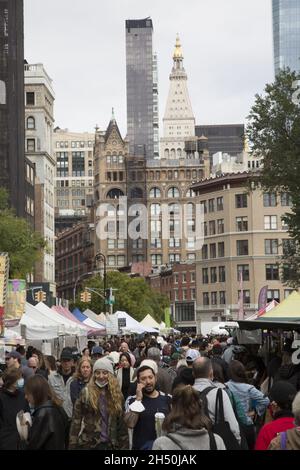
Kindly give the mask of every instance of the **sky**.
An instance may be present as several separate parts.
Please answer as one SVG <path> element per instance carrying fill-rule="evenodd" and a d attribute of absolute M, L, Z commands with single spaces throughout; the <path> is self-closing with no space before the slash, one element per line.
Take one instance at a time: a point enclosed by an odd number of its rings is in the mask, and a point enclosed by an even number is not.
<path fill-rule="evenodd" d="M 126 71 L 125 20 L 151 17 L 153 22 L 153 49 L 158 55 L 159 99 L 160 120 L 164 113 L 169 86 L 169 76 L 172 66 L 172 58 L 177 32 L 181 40 L 184 57 L 184 66 L 188 76 L 188 86 L 192 105 L 197 124 L 219 124 L 244 123 L 254 101 L 256 93 L 262 94 L 266 83 L 274 81 L 271 0 L 158 0 L 24 0 L 24 25 L 25 57 L 29 63 L 42 63 L 52 79 L 55 93 L 55 125 L 76 132 L 93 132 L 96 124 L 102 129 L 106 129 L 111 116 L 112 106 L 122 134 L 126 135 Z"/>

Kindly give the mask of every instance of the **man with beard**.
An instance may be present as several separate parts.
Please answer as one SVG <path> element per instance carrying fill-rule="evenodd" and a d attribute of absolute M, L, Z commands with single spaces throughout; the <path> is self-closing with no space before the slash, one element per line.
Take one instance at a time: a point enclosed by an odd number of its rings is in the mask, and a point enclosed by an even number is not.
<path fill-rule="evenodd" d="M 154 361 L 145 359 L 137 370 L 137 380 L 138 382 L 135 396 L 129 396 L 126 401 L 125 408 L 125 421 L 129 429 L 133 429 L 132 449 L 137 450 L 147 450 L 152 449 L 152 444 L 157 437 L 155 425 L 155 414 L 159 412 L 166 416 L 170 411 L 171 399 L 171 395 L 166 395 L 156 389 L 158 366 Z"/>

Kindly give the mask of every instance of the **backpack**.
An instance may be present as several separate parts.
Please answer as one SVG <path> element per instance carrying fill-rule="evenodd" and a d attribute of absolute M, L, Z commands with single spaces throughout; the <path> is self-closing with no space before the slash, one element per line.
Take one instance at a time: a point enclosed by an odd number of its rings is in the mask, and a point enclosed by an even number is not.
<path fill-rule="evenodd" d="M 217 391 L 215 407 L 215 421 L 211 428 L 212 432 L 219 435 L 223 439 L 225 446 L 227 450 L 241 450 L 241 447 L 239 443 L 230 428 L 229 422 L 225 421 L 224 412 L 223 398 L 222 389 L 218 387 Z M 201 392 L 200 393 L 200 397 L 203 402 L 205 415 L 209 418 L 208 406 L 207 399 L 207 395 L 211 390 L 217 387 L 208 387 Z"/>
<path fill-rule="evenodd" d="M 285 432 L 280 432 L 280 450 L 287 450 L 286 446 L 287 442 L 287 431 L 283 431 Z"/>
<path fill-rule="evenodd" d="M 215 438 L 213 433 L 208 431 L 209 437 L 209 450 L 218 450 L 217 447 Z M 183 446 L 182 445 L 179 440 L 178 440 L 170 433 L 169 433 L 164 436 L 168 438 L 178 446 L 180 450 L 191 450 Z"/>

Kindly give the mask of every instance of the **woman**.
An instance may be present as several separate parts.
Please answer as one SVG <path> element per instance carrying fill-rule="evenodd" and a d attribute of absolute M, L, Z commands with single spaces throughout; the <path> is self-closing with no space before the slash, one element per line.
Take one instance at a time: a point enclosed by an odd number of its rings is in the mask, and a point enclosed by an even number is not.
<path fill-rule="evenodd" d="M 129 353 L 123 352 L 120 356 L 117 373 L 116 376 L 125 401 L 126 400 L 132 387 L 132 383 L 136 382 L 135 370 L 132 366 L 131 359 Z"/>
<path fill-rule="evenodd" d="M 75 402 L 79 397 L 81 390 L 86 386 L 90 379 L 92 374 L 92 367 L 91 360 L 85 356 L 83 356 L 78 363 L 76 371 L 74 375 L 74 379 L 70 385 L 70 393 L 72 402 L 74 407 Z"/>
<path fill-rule="evenodd" d="M 55 372 L 56 372 L 56 360 L 54 356 L 50 355 L 45 355 L 44 358 L 46 368 L 48 377 Z"/>
<path fill-rule="evenodd" d="M 28 405 L 23 391 L 24 381 L 22 374 L 21 368 L 9 368 L 4 373 L 2 377 L 3 384 L 0 393 L 0 450 L 16 450 L 19 448 L 20 440 L 16 425 L 16 416 L 19 411 L 28 409 Z"/>
<path fill-rule="evenodd" d="M 55 395 L 46 379 L 40 375 L 35 375 L 29 378 L 25 386 L 25 396 L 29 403 L 32 413 L 32 425 L 29 430 L 26 448 L 30 450 L 62 450 L 66 449 L 66 445 L 68 434 L 68 418 L 64 410 L 61 406 L 61 401 Z"/>
<path fill-rule="evenodd" d="M 90 351 L 88 347 L 87 347 L 83 349 L 82 352 L 82 357 L 90 359 L 91 356 Z"/>
<path fill-rule="evenodd" d="M 113 362 L 108 357 L 103 357 L 94 363 L 92 376 L 88 384 L 81 392 L 79 398 L 75 403 L 70 432 L 70 449 L 88 449 L 96 450 L 119 449 L 128 449 L 128 433 L 123 417 L 123 397 L 117 380 L 114 376 Z"/>
<path fill-rule="evenodd" d="M 292 404 L 292 410 L 294 417 L 294 421 L 295 427 L 279 433 L 275 438 L 271 440 L 268 450 L 300 450 L 300 392 L 298 392 L 295 397 Z"/>
<path fill-rule="evenodd" d="M 249 450 L 253 450 L 254 448 L 256 435 L 255 434 L 254 417 L 256 413 L 260 416 L 264 414 L 270 402 L 268 398 L 264 396 L 262 392 L 258 390 L 252 385 L 248 384 L 245 366 L 240 361 L 232 360 L 229 364 L 228 373 L 230 380 L 226 384 L 229 389 L 232 393 L 239 401 L 247 417 L 247 423 L 243 427 L 243 431 L 246 438 Z"/>
<path fill-rule="evenodd" d="M 176 387 L 172 399 L 172 407 L 171 411 L 164 420 L 162 426 L 162 430 L 166 432 L 166 435 L 159 437 L 154 441 L 152 449 L 157 450 L 226 450 L 224 443 L 221 437 L 209 431 L 210 422 L 204 413 L 202 401 L 199 398 L 199 393 L 190 385 Z"/>

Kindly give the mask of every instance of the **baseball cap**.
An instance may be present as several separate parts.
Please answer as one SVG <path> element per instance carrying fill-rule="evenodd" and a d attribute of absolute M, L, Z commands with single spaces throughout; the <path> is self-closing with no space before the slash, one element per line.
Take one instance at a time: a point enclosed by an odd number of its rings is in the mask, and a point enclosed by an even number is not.
<path fill-rule="evenodd" d="M 21 360 L 22 358 L 21 354 L 16 351 L 12 351 L 5 357 L 8 358 L 12 358 Z"/>
<path fill-rule="evenodd" d="M 92 349 L 92 350 L 91 354 L 94 355 L 98 354 L 100 355 L 104 355 L 104 349 L 100 346 L 94 346 Z"/>
<path fill-rule="evenodd" d="M 186 354 L 186 361 L 189 362 L 194 362 L 200 355 L 199 351 L 198 351 L 194 349 L 189 349 Z"/>
<path fill-rule="evenodd" d="M 71 350 L 63 350 L 61 354 L 60 358 L 61 362 L 63 360 L 72 360 L 74 357 Z"/>

